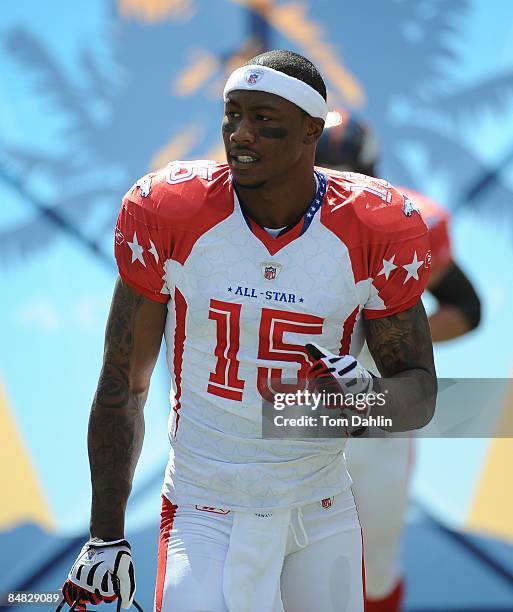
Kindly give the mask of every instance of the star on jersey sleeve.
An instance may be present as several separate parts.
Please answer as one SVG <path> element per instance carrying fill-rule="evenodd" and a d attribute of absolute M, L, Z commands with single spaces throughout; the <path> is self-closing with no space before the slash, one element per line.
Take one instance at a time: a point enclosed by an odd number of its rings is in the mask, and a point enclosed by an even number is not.
<path fill-rule="evenodd" d="M 419 301 L 428 281 L 431 262 L 431 253 L 427 228 L 416 208 L 409 208 L 413 204 L 408 200 L 403 200 L 403 196 L 393 189 L 393 197 L 387 212 L 388 218 L 386 224 L 380 228 L 370 241 L 368 255 L 370 277 L 369 296 L 364 308 L 364 318 L 379 318 L 393 315 L 412 307 Z"/>
<path fill-rule="evenodd" d="M 139 293 L 152 300 L 164 303 L 169 300 L 169 291 L 166 286 L 164 265 L 169 256 L 168 252 L 170 243 L 168 235 L 169 231 L 164 227 L 155 210 L 155 203 L 151 198 L 151 175 L 148 175 L 143 182 L 139 181 L 124 197 L 118 218 L 115 233 L 115 255 L 120 275 L 123 281 Z"/>

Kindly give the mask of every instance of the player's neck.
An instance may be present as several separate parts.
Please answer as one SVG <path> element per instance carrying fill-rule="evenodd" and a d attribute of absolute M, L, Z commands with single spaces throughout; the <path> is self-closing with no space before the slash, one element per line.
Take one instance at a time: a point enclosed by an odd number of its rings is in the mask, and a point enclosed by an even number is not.
<path fill-rule="evenodd" d="M 310 204 L 316 192 L 316 183 L 312 167 L 310 172 L 302 174 L 300 178 L 292 180 L 276 180 L 268 182 L 260 188 L 250 189 L 236 185 L 237 194 L 241 205 L 247 215 L 262 227 L 271 228 L 280 228 L 292 225 L 298 222 Z"/>

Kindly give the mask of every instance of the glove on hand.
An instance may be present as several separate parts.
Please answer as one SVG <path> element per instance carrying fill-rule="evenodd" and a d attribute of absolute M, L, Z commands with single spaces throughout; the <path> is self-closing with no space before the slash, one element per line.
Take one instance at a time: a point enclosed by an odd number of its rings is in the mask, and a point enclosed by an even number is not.
<path fill-rule="evenodd" d="M 62 588 L 64 598 L 70 607 L 78 598 L 80 605 L 74 609 L 85 610 L 85 604 L 89 603 L 96 605 L 102 602 L 111 602 L 120 596 L 122 608 L 127 609 L 131 607 L 136 589 L 136 585 L 130 544 L 124 539 L 107 542 L 97 538 L 93 538 L 84 545 L 68 576 L 68 579 Z"/>
<path fill-rule="evenodd" d="M 314 343 L 310 343 L 305 346 L 309 355 L 315 360 L 307 373 L 307 377 L 314 381 L 316 392 L 321 392 L 340 395 L 344 397 L 348 395 L 354 396 L 371 393 L 373 388 L 373 375 L 359 363 L 357 359 L 350 355 L 336 355 Z M 327 408 L 341 408 L 341 416 L 347 417 L 350 424 L 354 414 L 363 417 L 368 417 L 371 408 L 367 405 L 363 406 L 360 400 L 357 405 L 344 403 L 332 405 L 328 402 Z M 349 425 L 346 429 L 348 436 L 355 437 L 362 435 L 367 427 Z"/>

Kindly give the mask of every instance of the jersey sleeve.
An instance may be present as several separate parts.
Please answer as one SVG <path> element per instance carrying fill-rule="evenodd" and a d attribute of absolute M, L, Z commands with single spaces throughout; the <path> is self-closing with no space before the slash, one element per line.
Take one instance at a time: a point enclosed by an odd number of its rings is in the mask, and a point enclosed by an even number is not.
<path fill-rule="evenodd" d="M 114 251 L 119 273 L 124 282 L 136 291 L 146 297 L 157 302 L 166 303 L 170 298 L 165 279 L 165 263 L 170 257 L 169 251 L 171 242 L 169 234 L 171 230 L 159 216 L 157 203 L 151 193 L 148 193 L 148 182 L 144 183 L 139 182 L 126 194 L 123 199 L 116 226 Z"/>
<path fill-rule="evenodd" d="M 422 216 L 428 227 L 430 244 L 432 254 L 431 273 L 438 273 L 449 265 L 452 260 L 452 246 L 450 236 L 450 215 L 449 211 L 436 201 L 422 194 L 420 194 L 412 190 L 401 187 L 401 192 L 417 204 L 420 209 Z"/>
<path fill-rule="evenodd" d="M 387 217 L 383 227 L 371 235 L 368 247 L 369 292 L 363 312 L 365 318 L 372 319 L 387 317 L 411 308 L 419 301 L 428 281 L 431 263 L 431 251 L 427 227 L 417 209 L 398 191 L 392 190 L 392 199 L 386 211 Z"/>

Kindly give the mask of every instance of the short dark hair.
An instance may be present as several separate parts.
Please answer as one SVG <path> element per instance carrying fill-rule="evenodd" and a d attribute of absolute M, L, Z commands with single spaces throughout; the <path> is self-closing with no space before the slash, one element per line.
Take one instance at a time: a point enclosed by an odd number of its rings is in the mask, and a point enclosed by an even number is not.
<path fill-rule="evenodd" d="M 319 71 L 311 61 L 301 55 L 289 50 L 270 50 L 254 57 L 248 61 L 246 65 L 250 65 L 255 64 L 265 66 L 281 72 L 304 82 L 309 85 L 314 89 L 327 101 L 327 92 L 325 83 Z"/>

